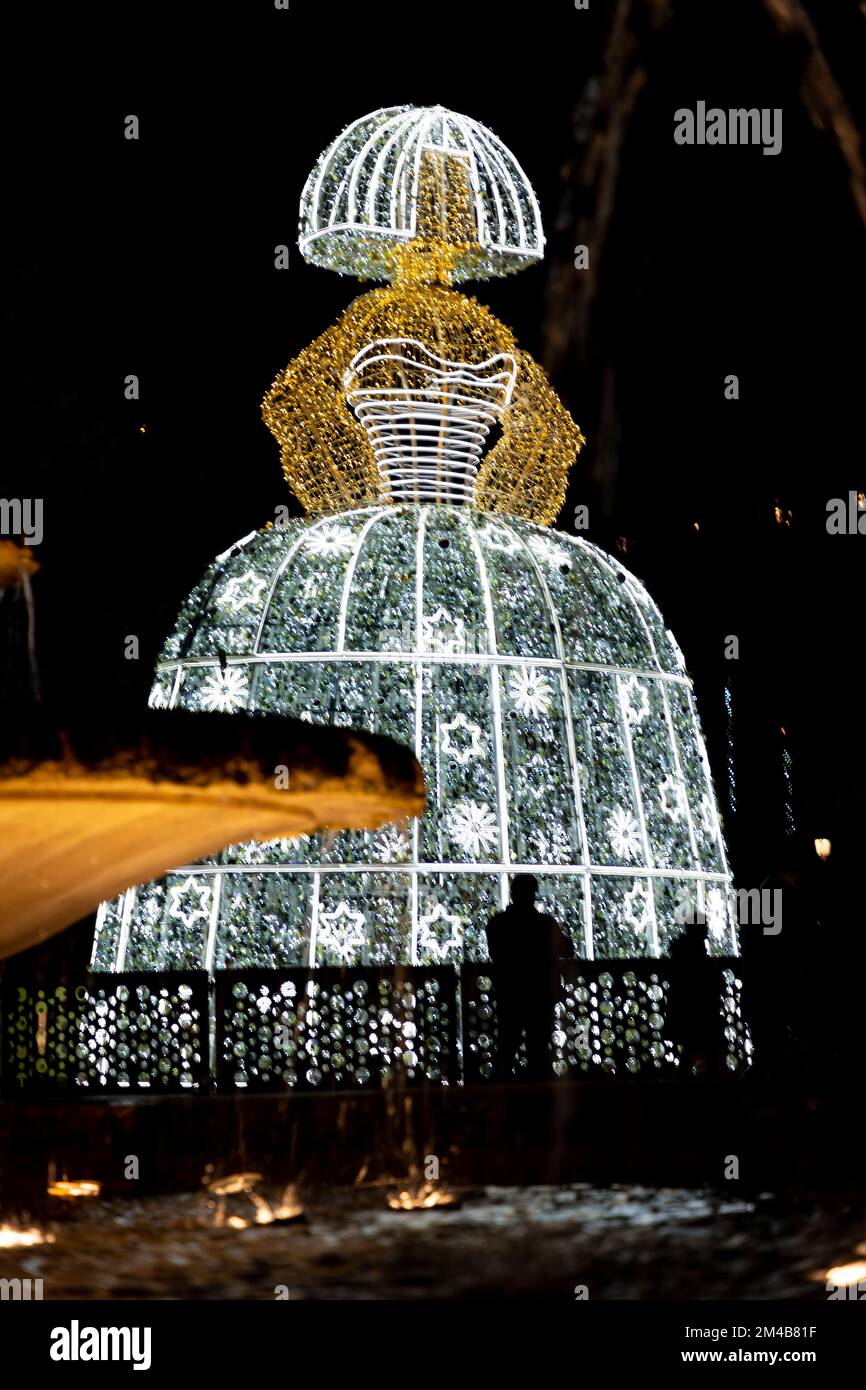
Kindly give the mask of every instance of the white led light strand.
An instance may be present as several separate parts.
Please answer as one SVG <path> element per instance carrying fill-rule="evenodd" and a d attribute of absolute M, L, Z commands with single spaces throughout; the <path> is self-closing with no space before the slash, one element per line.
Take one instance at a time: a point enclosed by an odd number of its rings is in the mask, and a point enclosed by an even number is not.
<path fill-rule="evenodd" d="M 415 610 L 416 644 L 420 646 L 423 630 L 424 603 L 423 588 L 424 566 L 424 548 L 428 511 L 426 507 L 421 508 L 416 537 Z M 423 666 L 419 659 L 414 666 L 414 685 L 415 702 L 414 719 L 415 753 L 420 763 L 423 755 Z M 410 959 L 413 964 L 417 964 L 418 924 L 419 913 L 417 872 L 413 872 L 411 880 L 411 926 Z M 413 819 L 413 859 L 417 863 L 420 847 L 420 817 Z"/>
<path fill-rule="evenodd" d="M 500 857 L 504 871 L 500 878 L 501 903 L 503 908 L 508 905 L 509 897 L 508 875 L 511 871 L 508 804 L 507 800 L 499 670 L 494 663 L 490 668 L 490 672 L 497 788 L 499 830 L 500 834 Z M 460 516 L 467 517 L 466 527 L 476 557 L 485 610 L 485 617 L 489 631 L 489 645 L 495 654 L 497 646 L 495 620 L 485 562 L 472 521 L 472 513 L 461 512 Z"/>
<path fill-rule="evenodd" d="M 512 528 L 502 525 L 504 529 L 517 541 L 521 549 L 532 565 L 543 594 L 553 629 L 558 661 L 561 663 L 560 676 L 564 710 L 567 751 L 572 780 L 575 809 L 583 862 L 588 865 L 590 858 L 589 847 L 583 808 L 579 769 L 575 743 L 572 713 L 564 646 L 558 615 L 540 565 L 532 549 L 518 538 Z M 584 875 L 583 883 L 584 937 L 586 959 L 594 959 L 591 894 L 588 876 Z"/>
<path fill-rule="evenodd" d="M 517 369 L 514 356 L 499 353 L 478 364 L 456 363 L 438 356 L 415 339 L 396 338 L 373 341 L 355 355 L 346 374 L 347 400 L 367 432 L 382 481 L 382 496 L 397 502 L 471 503 L 482 449 L 491 426 L 498 421 L 510 402 Z M 380 380 L 401 381 L 401 386 L 380 385 Z"/>

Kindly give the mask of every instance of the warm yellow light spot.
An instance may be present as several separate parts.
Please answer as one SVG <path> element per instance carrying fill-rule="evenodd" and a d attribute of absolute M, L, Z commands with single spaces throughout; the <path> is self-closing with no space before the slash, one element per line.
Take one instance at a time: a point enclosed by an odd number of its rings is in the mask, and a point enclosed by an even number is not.
<path fill-rule="evenodd" d="M 431 1182 L 426 1182 L 414 1190 L 404 1189 L 387 1197 L 389 1209 L 401 1211 L 425 1210 L 454 1205 L 457 1199 L 451 1192 L 435 1187 Z"/>
<path fill-rule="evenodd" d="M 139 432 L 143 434 L 146 433 L 146 426 L 143 425 L 139 427 Z"/>
<path fill-rule="evenodd" d="M 823 837 L 819 837 L 814 840 L 814 845 L 815 851 L 820 859 L 825 860 L 831 855 L 831 842 L 829 838 Z"/>
<path fill-rule="evenodd" d="M 830 1268 L 826 1272 L 826 1281 L 840 1287 L 848 1287 L 866 1280 L 866 1261 L 861 1261 Z"/>
<path fill-rule="evenodd" d="M 696 533 L 700 531 L 700 523 L 696 521 L 692 523 L 693 529 Z"/>
<path fill-rule="evenodd" d="M 19 583 L 38 572 L 40 567 L 31 550 L 25 546 L 19 546 L 12 540 L 0 541 L 0 589 Z"/>
<path fill-rule="evenodd" d="M 214 1194 L 220 1196 L 234 1195 L 242 1193 L 248 1193 L 262 1178 L 262 1174 L 258 1172 L 244 1172 L 226 1176 L 212 1181 L 209 1185 L 209 1191 Z"/>
<path fill-rule="evenodd" d="M 46 1243 L 53 1243 L 54 1237 L 49 1234 L 44 1234 L 35 1228 L 22 1230 L 5 1225 L 0 1228 L 0 1249 L 5 1249 L 37 1246 Z"/>
<path fill-rule="evenodd" d="M 214 1213 L 214 1225 L 218 1227 L 228 1226 L 233 1229 L 242 1230 L 253 1224 L 250 1220 L 237 1215 L 226 1216 L 226 1197 L 244 1195 L 254 1207 L 254 1222 L 258 1225 L 295 1221 L 303 1216 L 303 1206 L 297 1199 L 296 1189 L 293 1184 L 287 1185 L 277 1206 L 273 1206 L 255 1190 L 263 1175 L 257 1172 L 244 1172 L 220 1178 L 207 1184 L 209 1192 L 216 1195 L 218 1199 Z"/>
<path fill-rule="evenodd" d="M 276 1222 L 286 1222 L 295 1221 L 303 1215 L 304 1208 L 297 1200 L 289 1199 L 289 1194 L 292 1189 L 287 1188 L 283 1198 L 277 1206 L 272 1208 L 266 1200 L 254 1193 L 248 1194 L 256 1206 L 255 1221 L 257 1225 L 267 1225 Z"/>
<path fill-rule="evenodd" d="M 70 1181 L 64 1180 L 49 1183 L 47 1191 L 49 1196 L 57 1197 L 68 1200 L 99 1195 L 101 1191 L 101 1183 L 97 1181 L 86 1180 Z"/>

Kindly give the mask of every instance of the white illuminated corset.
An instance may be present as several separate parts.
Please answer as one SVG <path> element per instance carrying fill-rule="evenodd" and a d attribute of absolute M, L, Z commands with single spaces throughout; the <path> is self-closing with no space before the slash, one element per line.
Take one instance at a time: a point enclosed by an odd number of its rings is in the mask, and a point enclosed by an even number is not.
<path fill-rule="evenodd" d="M 344 379 L 348 402 L 367 431 L 382 480 L 382 497 L 397 502 L 432 501 L 446 503 L 472 503 L 479 461 L 489 430 L 507 408 L 516 376 L 516 360 L 509 354 L 497 354 L 478 364 L 452 362 L 438 356 L 414 339 L 377 339 L 355 355 Z"/>

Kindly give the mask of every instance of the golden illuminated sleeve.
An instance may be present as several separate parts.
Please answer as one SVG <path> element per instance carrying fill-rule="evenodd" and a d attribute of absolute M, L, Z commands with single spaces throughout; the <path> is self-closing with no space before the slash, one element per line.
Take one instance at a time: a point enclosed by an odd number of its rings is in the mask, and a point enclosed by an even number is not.
<path fill-rule="evenodd" d="M 346 403 L 343 376 L 354 349 L 347 315 L 310 344 L 278 375 L 263 400 L 262 416 L 281 446 L 282 467 L 286 480 L 308 514 L 328 513 L 377 502 L 382 486 L 367 436 Z"/>
<path fill-rule="evenodd" d="M 510 513 L 548 526 L 555 520 L 564 502 L 569 467 L 586 440 L 554 391 L 541 367 L 524 351 L 517 354 L 518 372 L 510 404 L 501 421 L 502 433 L 498 442 L 482 460 L 475 489 L 475 503 L 481 510 Z"/>

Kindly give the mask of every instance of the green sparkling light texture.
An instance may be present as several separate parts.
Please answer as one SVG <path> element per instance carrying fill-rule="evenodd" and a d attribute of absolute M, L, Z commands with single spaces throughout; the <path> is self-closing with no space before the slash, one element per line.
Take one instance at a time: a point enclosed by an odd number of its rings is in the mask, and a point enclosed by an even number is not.
<path fill-rule="evenodd" d="M 682 654 L 645 588 L 613 558 L 583 539 L 465 506 L 407 504 L 358 510 L 254 533 L 217 559 L 185 603 L 159 662 L 150 704 L 200 710 L 275 713 L 388 735 L 415 748 L 426 775 L 428 802 L 423 818 L 400 826 L 233 846 L 208 862 L 186 866 L 99 909 L 93 963 L 98 970 L 461 963 L 487 960 L 485 923 L 508 899 L 509 875 L 526 868 L 539 877 L 541 905 L 568 929 L 577 957 L 664 956 L 691 912 L 704 913 L 711 953 L 737 952 L 730 877 L 708 762 Z"/>

